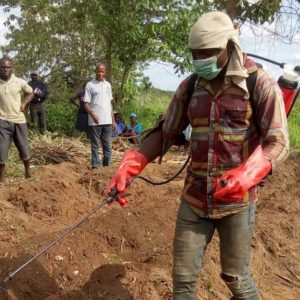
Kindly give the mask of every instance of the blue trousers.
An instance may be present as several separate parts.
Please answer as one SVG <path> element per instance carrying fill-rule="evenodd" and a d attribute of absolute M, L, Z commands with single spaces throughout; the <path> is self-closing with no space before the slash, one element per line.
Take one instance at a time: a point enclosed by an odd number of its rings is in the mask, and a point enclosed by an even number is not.
<path fill-rule="evenodd" d="M 111 156 L 112 152 L 111 148 L 112 126 L 113 125 L 97 125 L 95 126 L 89 126 L 89 136 L 91 143 L 92 165 L 93 168 L 97 168 L 101 166 L 101 162 L 98 151 L 99 149 L 99 144 L 103 145 L 102 146 L 103 152 L 103 158 L 102 165 L 105 166 L 109 166 L 111 163 Z"/>
<path fill-rule="evenodd" d="M 218 219 L 201 218 L 185 201 L 182 201 L 179 209 L 176 226 L 174 242 L 173 286 L 173 300 L 197 300 L 197 279 L 202 267 L 203 256 L 206 247 L 211 240 L 216 228 L 220 238 L 220 253 L 222 272 L 221 276 L 233 295 L 233 299 L 259 300 L 259 296 L 256 286 L 251 276 L 249 268 L 249 264 L 251 248 L 251 241 L 253 233 L 256 205 L 250 205 L 247 209 L 235 214 Z"/>

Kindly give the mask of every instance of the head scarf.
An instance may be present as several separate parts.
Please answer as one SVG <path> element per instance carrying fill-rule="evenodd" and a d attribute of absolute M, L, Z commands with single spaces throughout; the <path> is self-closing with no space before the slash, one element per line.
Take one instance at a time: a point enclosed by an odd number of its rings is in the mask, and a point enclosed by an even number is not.
<path fill-rule="evenodd" d="M 248 97 L 249 97 L 245 78 L 248 78 L 248 73 L 244 65 L 243 52 L 238 41 L 238 30 L 235 29 L 231 19 L 228 15 L 222 12 L 210 12 L 202 15 L 192 27 L 190 31 L 188 45 L 189 49 L 210 49 L 212 48 L 225 49 L 229 41 L 232 41 L 233 45 L 233 49 L 228 64 L 225 76 L 225 80 L 230 80 L 243 89 Z"/>

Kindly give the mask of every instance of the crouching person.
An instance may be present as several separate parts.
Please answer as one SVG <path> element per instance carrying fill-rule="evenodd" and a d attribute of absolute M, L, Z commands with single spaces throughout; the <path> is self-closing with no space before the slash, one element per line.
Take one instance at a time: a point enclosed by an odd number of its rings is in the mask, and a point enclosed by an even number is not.
<path fill-rule="evenodd" d="M 287 157 L 289 149 L 287 123 L 281 91 L 274 80 L 243 53 L 237 39 L 237 33 L 230 18 L 222 12 L 211 12 L 201 16 L 191 29 L 189 36 L 189 47 L 195 72 L 198 76 L 191 99 L 188 94 L 189 76 L 178 87 L 163 121 L 143 141 L 138 151 L 132 149 L 126 153 L 109 186 L 108 192 L 116 188 L 121 198 L 118 202 L 122 205 L 127 204 L 127 199 L 121 197 L 126 188 L 128 180 L 141 172 L 147 164 L 165 153 L 190 122 L 192 127 L 191 142 L 191 161 L 188 167 L 177 218 L 174 242 L 173 287 L 173 300 L 197 300 L 197 280 L 202 267 L 204 251 L 217 230 L 220 238 L 221 276 L 232 294 L 232 299 L 259 300 L 259 293 L 250 271 L 251 242 L 253 233 L 257 196 L 257 184 Z M 247 89 L 247 79 L 254 71 L 256 75 L 256 84 L 253 91 Z"/>

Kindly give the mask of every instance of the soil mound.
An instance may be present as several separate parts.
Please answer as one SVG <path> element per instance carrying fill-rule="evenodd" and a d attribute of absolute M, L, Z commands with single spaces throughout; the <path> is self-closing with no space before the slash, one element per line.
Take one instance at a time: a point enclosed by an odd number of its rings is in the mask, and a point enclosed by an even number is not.
<path fill-rule="evenodd" d="M 34 262 L 19 272 L 7 286 L 7 294 L 0 290 L 0 299 L 45 299 L 49 300 L 66 299 L 171 299 L 172 285 L 171 273 L 172 261 L 172 244 L 176 217 L 184 175 L 166 185 L 152 186 L 141 180 L 135 180 L 129 189 L 129 206 L 123 210 L 117 203 L 104 207 L 63 240 Z M 34 181 L 24 183 L 17 189 L 0 188 L 0 224 L 3 230 L 0 234 L 0 271 L 1 279 L 9 271 L 17 268 L 65 230 L 69 226 L 89 212 L 102 198 L 115 167 L 91 171 L 85 165 L 67 163 L 56 165 L 50 165 L 40 168 Z M 280 167 L 261 191 L 257 214 L 256 230 L 253 242 L 253 254 L 252 271 L 264 300 L 283 299 L 299 299 L 300 289 L 299 237 L 299 211 L 300 207 L 299 160 L 296 156 Z M 199 299 L 229 299 L 230 295 L 220 277 L 218 236 L 216 235 L 206 251 L 205 264 L 199 282 Z M 170 156 L 163 165 L 151 164 L 145 169 L 144 175 L 155 180 L 168 178 L 180 168 L 182 160 Z"/>

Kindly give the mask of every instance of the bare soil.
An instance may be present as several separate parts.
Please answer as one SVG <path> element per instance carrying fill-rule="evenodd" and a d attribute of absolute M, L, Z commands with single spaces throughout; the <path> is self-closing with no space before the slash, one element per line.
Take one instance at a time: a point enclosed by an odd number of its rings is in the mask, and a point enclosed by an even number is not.
<path fill-rule="evenodd" d="M 101 209 L 63 240 L 17 274 L 6 286 L 6 292 L 0 289 L 0 299 L 45 299 L 49 300 L 66 299 L 133 299 L 142 300 L 171 299 L 172 287 L 171 271 L 172 263 L 172 244 L 176 216 L 185 172 L 174 181 L 164 186 L 153 186 L 137 179 L 130 188 L 129 206 L 123 209 L 116 203 Z M 19 181 L 17 186 L 7 185 L 0 187 L 0 278 L 4 278 L 8 272 L 16 269 L 64 231 L 69 226 L 81 218 L 101 201 L 108 182 L 116 166 L 93 171 L 83 164 L 62 163 L 40 167 L 32 181 Z M 300 157 L 292 157 L 280 167 L 261 191 L 257 214 L 255 234 L 252 245 L 252 271 L 264 300 L 293 300 L 300 299 L 300 247 L 299 243 L 300 183 L 299 169 Z M 218 238 L 217 233 L 206 251 L 205 263 L 199 281 L 199 299 L 230 299 L 230 294 L 219 276 L 220 272 Z M 153 163 L 146 168 L 143 174 L 155 180 L 168 178 L 179 169 L 185 157 L 177 157 L 172 155 L 161 165 Z"/>

